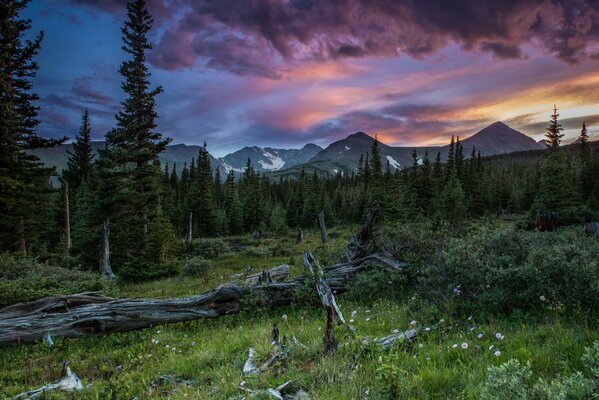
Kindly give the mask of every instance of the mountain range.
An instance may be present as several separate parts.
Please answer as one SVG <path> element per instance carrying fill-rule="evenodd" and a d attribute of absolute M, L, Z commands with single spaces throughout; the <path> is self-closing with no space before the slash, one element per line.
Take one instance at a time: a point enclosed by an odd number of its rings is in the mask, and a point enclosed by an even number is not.
<path fill-rule="evenodd" d="M 323 174 L 350 173 L 356 169 L 361 155 L 369 151 L 375 139 L 364 132 L 356 132 L 341 140 L 332 143 L 324 149 L 314 144 L 307 144 L 300 149 L 281 149 L 253 146 L 240 149 L 221 158 L 210 157 L 213 168 L 218 168 L 223 179 L 231 169 L 238 175 L 243 171 L 249 158 L 256 170 L 275 178 L 297 176 L 302 167 L 309 173 L 315 172 Z M 469 156 L 473 147 L 484 156 L 495 155 L 514 152 L 544 149 L 545 145 L 514 129 L 501 122 L 495 122 L 462 141 L 465 156 Z M 420 159 L 427 152 L 432 160 L 440 153 L 442 160 L 446 159 L 449 146 L 413 147 L 393 147 L 380 142 L 379 146 L 382 160 L 384 164 L 388 162 L 392 169 L 401 169 L 412 164 L 411 152 L 415 149 Z M 169 146 L 159 157 L 162 164 L 171 167 L 175 164 L 179 170 L 197 156 L 201 146 L 193 145 L 177 144 Z M 52 148 L 32 151 L 47 165 L 56 167 L 59 172 L 66 167 L 68 152 L 72 150 L 72 144 L 65 144 Z M 96 152 L 106 146 L 104 142 L 92 142 L 92 147 Z"/>

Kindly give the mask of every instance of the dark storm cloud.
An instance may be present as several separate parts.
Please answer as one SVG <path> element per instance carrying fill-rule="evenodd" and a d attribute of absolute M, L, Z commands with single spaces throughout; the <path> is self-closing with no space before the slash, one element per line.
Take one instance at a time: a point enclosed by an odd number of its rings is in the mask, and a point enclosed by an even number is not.
<path fill-rule="evenodd" d="M 169 27 L 158 42 L 152 60 L 159 67 L 170 70 L 194 66 L 197 60 L 213 68 L 243 74 L 277 77 L 278 57 L 287 63 L 352 57 L 408 55 L 415 58 L 421 58 L 432 54 L 451 43 L 455 43 L 465 50 L 487 52 L 500 59 L 525 57 L 521 45 L 532 42 L 551 55 L 572 64 L 586 55 L 588 44 L 599 39 L 599 0 L 502 0 L 458 0 L 450 2 L 443 0 L 418 1 L 354 0 L 295 1 L 239 0 L 179 0 L 187 3 L 188 9 L 180 19 L 169 22 Z M 169 13 L 163 12 L 159 15 L 169 19 Z M 163 1 L 155 0 L 151 3 L 164 5 Z"/>

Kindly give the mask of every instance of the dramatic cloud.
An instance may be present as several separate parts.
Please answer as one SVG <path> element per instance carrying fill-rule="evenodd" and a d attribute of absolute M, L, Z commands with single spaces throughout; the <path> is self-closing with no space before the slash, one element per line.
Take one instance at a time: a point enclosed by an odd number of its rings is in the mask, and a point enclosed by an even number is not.
<path fill-rule="evenodd" d="M 599 112 L 599 0 L 429 0 L 146 0 L 156 22 L 150 36 L 154 48 L 148 56 L 152 85 L 166 89 L 157 99 L 158 129 L 177 143 L 200 144 L 206 139 L 212 152 L 220 156 L 246 145 L 296 147 L 311 141 L 324 145 L 357 131 L 377 134 L 385 143 L 409 146 L 445 144 L 452 134 L 465 137 L 499 119 L 539 140 L 542 136 L 554 102 L 558 105 L 569 138 L 575 137 L 583 118 L 589 123 L 590 132 L 595 133 Z M 114 117 L 123 98 L 119 65 L 127 57 L 121 49 L 120 29 L 126 12 L 124 0 L 47 0 L 29 3 L 34 31 L 45 30 L 46 36 L 38 61 L 41 67 L 34 87 L 40 95 L 40 133 L 49 136 L 75 135 L 83 108 L 90 109 L 94 138 L 99 138 L 116 124 Z"/>
<path fill-rule="evenodd" d="M 273 1 L 263 0 L 199 0 L 188 2 L 188 9 L 180 19 L 171 21 L 156 47 L 152 60 L 159 67 L 173 70 L 191 67 L 198 64 L 234 73 L 279 78 L 281 70 L 295 63 L 373 56 L 399 56 L 403 54 L 416 58 L 429 56 L 451 44 L 456 44 L 466 51 L 488 52 L 498 59 L 515 59 L 525 57 L 522 46 L 527 44 L 537 46 L 550 55 L 569 63 L 574 63 L 587 56 L 588 45 L 599 37 L 599 2 L 592 0 L 563 0 L 559 1 L 539 0 L 457 0 L 449 3 L 443 0 L 390 2 L 385 0 L 314 1 L 310 0 Z"/>

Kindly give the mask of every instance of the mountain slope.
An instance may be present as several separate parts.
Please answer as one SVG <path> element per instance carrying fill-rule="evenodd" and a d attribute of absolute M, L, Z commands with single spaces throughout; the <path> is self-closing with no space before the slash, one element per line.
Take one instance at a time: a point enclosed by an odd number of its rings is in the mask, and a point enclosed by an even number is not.
<path fill-rule="evenodd" d="M 370 151 L 374 138 L 363 132 L 357 132 L 331 144 L 316 155 L 307 163 L 290 168 L 286 168 L 269 174 L 275 178 L 287 177 L 295 177 L 299 175 L 299 171 L 303 168 L 308 172 L 315 172 L 323 174 L 350 173 L 356 170 L 359 162 L 360 156 Z M 511 128 L 502 122 L 495 122 L 462 141 L 465 158 L 469 157 L 473 146 L 484 156 L 495 155 L 516 152 L 545 149 L 544 145 L 537 142 L 528 136 Z M 421 160 L 427 151 L 431 163 L 439 152 L 443 161 L 447 158 L 449 145 L 434 147 L 393 147 L 379 142 L 381 158 L 384 168 L 388 160 L 393 170 L 411 166 L 413 162 L 411 152 L 416 149 L 418 159 Z"/>
<path fill-rule="evenodd" d="M 250 159 L 255 169 L 260 172 L 272 171 L 290 167 L 307 162 L 323 149 L 315 144 L 308 144 L 300 149 L 277 149 L 268 147 L 262 148 L 257 146 L 245 147 L 235 152 L 231 153 L 219 159 L 225 170 L 233 170 L 239 172 L 243 171 L 246 166 L 248 159 Z"/>
<path fill-rule="evenodd" d="M 465 155 L 469 155 L 473 145 L 483 156 L 494 155 L 523 151 L 542 149 L 546 147 L 525 134 L 515 130 L 502 122 L 495 122 L 468 138 L 462 141 L 462 143 Z"/>

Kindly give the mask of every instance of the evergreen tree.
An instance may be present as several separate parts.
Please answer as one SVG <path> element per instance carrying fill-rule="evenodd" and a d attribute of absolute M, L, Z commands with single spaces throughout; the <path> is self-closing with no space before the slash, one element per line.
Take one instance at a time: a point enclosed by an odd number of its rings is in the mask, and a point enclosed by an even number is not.
<path fill-rule="evenodd" d="M 460 224 L 467 215 L 467 209 L 465 195 L 455 170 L 450 173 L 449 179 L 441 195 L 440 200 L 442 218 L 450 222 L 450 224 L 454 226 Z"/>
<path fill-rule="evenodd" d="M 189 203 L 194 216 L 195 232 L 201 236 L 205 237 L 214 235 L 217 230 L 217 208 L 215 198 L 214 188 L 211 171 L 210 157 L 208 153 L 205 142 L 199 151 L 195 174 L 189 190 Z"/>
<path fill-rule="evenodd" d="M 546 142 L 548 147 L 554 149 L 559 147 L 562 137 L 565 135 L 562 133 L 563 129 L 558 121 L 559 114 L 557 113 L 557 109 L 554 104 L 554 111 L 551 118 L 549 126 L 546 131 Z"/>
<path fill-rule="evenodd" d="M 69 183 L 70 190 L 75 194 L 78 190 L 82 181 L 86 179 L 92 168 L 94 155 L 91 144 L 91 133 L 88 110 L 86 109 L 82 116 L 82 123 L 79 132 L 74 141 L 72 151 L 68 151 L 69 157 L 67 163 L 67 167 L 63 174 L 63 179 Z"/>
<path fill-rule="evenodd" d="M 155 108 L 155 97 L 163 90 L 159 87 L 150 91 L 150 74 L 146 65 L 146 52 L 152 48 L 147 37 L 153 22 L 144 0 L 129 0 L 127 4 L 127 18 L 122 29 L 123 47 L 129 58 L 121 64 L 120 71 L 123 78 L 122 88 L 127 97 L 121 104 L 123 109 L 116 115 L 117 126 L 106 135 L 107 148 L 101 152 L 100 172 L 101 184 L 100 196 L 106 211 L 104 217 L 111 220 L 111 237 L 116 246 L 111 246 L 111 250 L 118 264 L 129 257 L 137 259 L 143 249 L 147 236 L 149 220 L 157 208 L 160 189 L 160 172 L 155 162 L 170 140 L 163 138 L 161 133 L 155 132 L 157 115 Z"/>
<path fill-rule="evenodd" d="M 56 140 L 44 139 L 36 134 L 38 108 L 33 103 L 40 98 L 33 92 L 32 81 L 38 69 L 37 63 L 33 60 L 40 50 L 44 32 L 39 33 L 32 41 L 23 39 L 31 27 L 31 21 L 20 18 L 29 0 L 4 0 L 0 5 L 0 216 L 0 250 L 15 250 L 23 253 L 27 252 L 27 241 L 35 236 L 36 229 L 40 224 L 44 208 L 48 203 L 51 190 L 48 186 L 49 176 L 53 173 L 53 169 L 43 167 L 36 156 L 26 153 L 25 150 L 49 147 L 62 143 L 66 138 Z"/>

